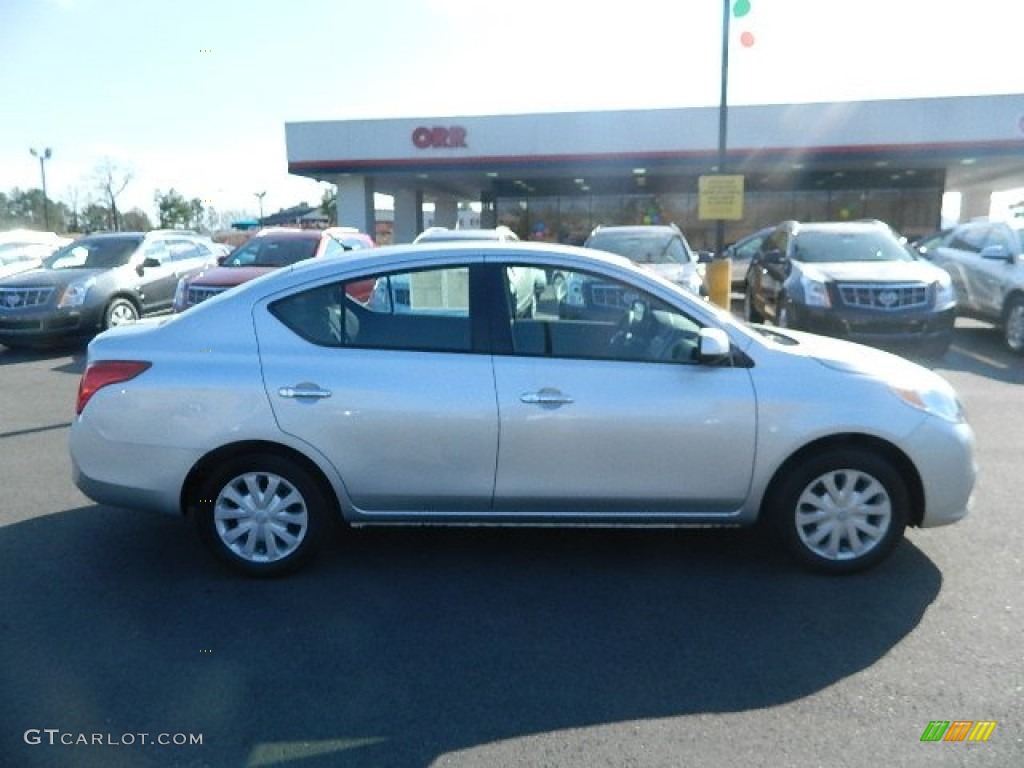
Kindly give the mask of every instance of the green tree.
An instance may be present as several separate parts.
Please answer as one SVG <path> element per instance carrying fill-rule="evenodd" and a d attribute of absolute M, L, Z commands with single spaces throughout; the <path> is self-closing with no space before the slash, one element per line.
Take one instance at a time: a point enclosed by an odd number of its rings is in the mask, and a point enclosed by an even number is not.
<path fill-rule="evenodd" d="M 147 214 L 137 207 L 125 212 L 122 216 L 122 222 L 123 228 L 127 231 L 147 231 L 152 229 L 152 223 Z"/>
<path fill-rule="evenodd" d="M 101 204 L 93 202 L 87 205 L 79 214 L 79 222 L 81 226 L 81 230 L 86 233 L 107 230 L 111 215 L 110 210 Z"/>
<path fill-rule="evenodd" d="M 203 224 L 203 215 L 204 207 L 200 198 L 193 198 L 189 203 L 189 214 L 190 227 L 197 231 L 201 231 Z"/>
<path fill-rule="evenodd" d="M 324 190 L 322 197 L 320 207 L 321 212 L 328 218 L 328 224 L 331 226 L 337 226 L 337 193 L 336 189 Z"/>
<path fill-rule="evenodd" d="M 165 193 L 157 190 L 153 198 L 156 204 L 160 228 L 187 228 L 193 216 L 193 210 L 191 204 L 179 193 L 173 187 Z"/>

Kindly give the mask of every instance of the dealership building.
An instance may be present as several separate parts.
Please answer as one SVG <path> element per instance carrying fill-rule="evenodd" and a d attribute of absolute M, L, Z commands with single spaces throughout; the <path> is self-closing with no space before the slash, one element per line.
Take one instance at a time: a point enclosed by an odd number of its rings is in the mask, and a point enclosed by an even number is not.
<path fill-rule="evenodd" d="M 733 106 L 728 109 L 725 163 L 719 169 L 719 111 L 718 107 L 512 115 L 297 122 L 286 124 L 288 172 L 337 185 L 339 223 L 377 232 L 376 193 L 394 199 L 393 242 L 409 242 L 423 229 L 425 203 L 435 225 L 455 226 L 461 209 L 480 210 L 480 226 L 508 225 L 523 238 L 578 243 L 598 224 L 676 222 L 697 248 L 713 248 L 717 223 L 701 196 L 709 177 L 723 172 L 742 184 L 742 194 L 724 226 L 727 241 L 785 219 L 807 220 L 882 219 L 910 237 L 939 228 L 944 193 L 955 190 L 961 194 L 960 220 L 988 214 L 992 192 L 1024 187 L 1024 94 L 1011 95 L 784 105 Z"/>

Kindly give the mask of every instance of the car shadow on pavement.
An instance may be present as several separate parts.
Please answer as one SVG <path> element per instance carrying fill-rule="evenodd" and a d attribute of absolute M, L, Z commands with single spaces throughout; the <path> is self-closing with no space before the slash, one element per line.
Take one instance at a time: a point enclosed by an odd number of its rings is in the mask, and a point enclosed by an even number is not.
<path fill-rule="evenodd" d="M 309 569 L 284 580 L 247 580 L 225 571 L 202 550 L 191 527 L 179 520 L 90 505 L 0 528 L 0 573 L 5 587 L 0 608 L 0 748 L 19 765 L 181 765 L 424 766 L 454 751 L 528 735 L 632 720 L 766 708 L 812 694 L 875 663 L 913 630 L 941 590 L 942 576 L 926 555 L 906 540 L 883 566 L 860 576 L 837 578 L 810 576 L 749 530 L 644 531 L 439 529 L 345 531 Z M 25 744 L 26 729 L 56 728 L 70 734 L 202 734 L 203 744 L 192 746 L 57 746 Z"/>
<path fill-rule="evenodd" d="M 0 367 L 10 365 L 40 361 L 55 361 L 61 363 L 53 370 L 79 374 L 84 370 L 86 353 L 84 344 L 78 345 L 66 345 L 36 349 L 30 349 L 10 348 L 0 345 Z"/>

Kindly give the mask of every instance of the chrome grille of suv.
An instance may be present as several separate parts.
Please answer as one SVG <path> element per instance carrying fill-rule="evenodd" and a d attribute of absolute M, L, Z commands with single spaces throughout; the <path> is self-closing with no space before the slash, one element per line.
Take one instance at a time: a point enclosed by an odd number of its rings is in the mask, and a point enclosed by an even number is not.
<path fill-rule="evenodd" d="M 187 291 L 186 301 L 189 306 L 197 304 L 221 293 L 228 288 L 220 286 L 190 286 Z"/>
<path fill-rule="evenodd" d="M 887 284 L 883 283 L 839 283 L 837 287 L 841 301 L 847 306 L 885 311 L 893 311 L 928 307 L 931 303 L 930 286 L 922 283 Z"/>
<path fill-rule="evenodd" d="M 17 309 L 48 304 L 54 292 L 54 287 L 28 287 L 24 288 L 0 288 L 0 308 L 7 309 Z"/>

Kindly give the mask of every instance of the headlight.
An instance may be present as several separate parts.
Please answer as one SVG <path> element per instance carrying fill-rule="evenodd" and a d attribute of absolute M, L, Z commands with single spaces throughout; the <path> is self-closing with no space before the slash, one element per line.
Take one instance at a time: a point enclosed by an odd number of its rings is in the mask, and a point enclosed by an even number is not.
<path fill-rule="evenodd" d="M 942 309 L 955 304 L 956 299 L 954 290 L 950 276 L 945 274 L 934 283 L 935 295 L 935 309 Z"/>
<path fill-rule="evenodd" d="M 962 406 L 954 394 L 943 389 L 919 386 L 915 387 L 902 387 L 890 385 L 891 391 L 907 404 L 922 411 L 939 417 L 952 423 L 960 423 L 964 421 L 965 417 Z"/>
<path fill-rule="evenodd" d="M 77 307 L 83 304 L 89 290 L 95 283 L 95 278 L 91 277 L 84 280 L 75 281 L 71 283 L 65 288 L 58 301 L 58 308 L 64 308 Z"/>
<path fill-rule="evenodd" d="M 804 296 L 804 302 L 807 306 L 820 307 L 830 307 L 831 303 L 825 283 L 814 280 L 805 276 L 801 276 L 800 281 L 801 286 Z"/>

